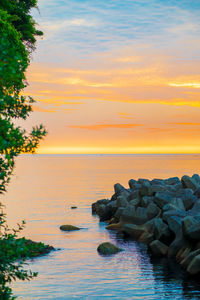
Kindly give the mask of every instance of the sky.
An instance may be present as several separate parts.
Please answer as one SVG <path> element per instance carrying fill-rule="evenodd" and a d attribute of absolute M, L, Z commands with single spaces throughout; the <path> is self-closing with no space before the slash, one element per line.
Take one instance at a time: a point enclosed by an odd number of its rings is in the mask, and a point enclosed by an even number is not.
<path fill-rule="evenodd" d="M 41 144 L 38 153 L 200 153 L 200 0 L 194 0 L 96 0 L 38 0 L 39 11 L 33 11 L 33 15 L 38 24 L 38 28 L 44 32 L 44 37 L 37 42 L 37 49 L 33 55 L 31 64 L 27 72 L 27 78 L 29 85 L 23 93 L 35 97 L 34 111 L 29 119 L 24 122 L 28 130 L 32 125 L 44 123 L 48 130 L 48 135 Z"/>

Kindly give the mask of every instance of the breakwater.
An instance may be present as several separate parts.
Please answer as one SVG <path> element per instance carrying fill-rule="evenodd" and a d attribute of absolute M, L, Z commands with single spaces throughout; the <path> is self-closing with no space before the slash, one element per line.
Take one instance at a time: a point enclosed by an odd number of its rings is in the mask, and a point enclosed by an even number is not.
<path fill-rule="evenodd" d="M 150 180 L 146 179 L 130 180 L 128 189 L 118 183 L 114 185 L 114 193 L 111 199 L 102 199 L 92 204 L 92 212 L 99 215 L 101 221 L 105 221 L 109 223 L 106 229 L 120 231 L 124 236 L 128 236 L 132 238 L 148 245 L 148 248 L 154 256 L 161 256 L 174 257 L 187 272 L 191 275 L 195 275 L 200 273 L 200 178 L 197 173 L 192 176 L 184 175 L 181 179 L 174 177 L 166 179 L 156 179 Z"/>

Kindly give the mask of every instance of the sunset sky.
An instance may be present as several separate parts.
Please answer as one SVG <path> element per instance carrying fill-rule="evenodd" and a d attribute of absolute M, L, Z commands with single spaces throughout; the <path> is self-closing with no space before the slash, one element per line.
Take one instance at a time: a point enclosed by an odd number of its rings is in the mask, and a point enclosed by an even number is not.
<path fill-rule="evenodd" d="M 44 33 L 44 38 L 37 43 L 37 48 L 27 74 L 29 86 L 24 93 L 32 96 L 38 101 L 34 106 L 34 112 L 26 122 L 28 130 L 34 124 L 42 123 L 46 125 L 49 133 L 39 148 L 39 153 L 200 153 L 200 0 L 194 0 L 99 0 L 38 0 L 40 13 L 34 10 L 33 14 Z"/>

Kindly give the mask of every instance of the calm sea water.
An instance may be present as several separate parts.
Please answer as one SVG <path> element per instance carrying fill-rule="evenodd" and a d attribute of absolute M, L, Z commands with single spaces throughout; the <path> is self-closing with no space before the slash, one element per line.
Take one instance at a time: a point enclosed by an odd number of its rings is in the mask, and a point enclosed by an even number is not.
<path fill-rule="evenodd" d="M 200 284 L 189 280 L 174 262 L 163 259 L 152 260 L 148 254 L 144 245 L 133 241 L 124 241 L 114 233 L 105 230 L 105 223 L 100 223 L 97 217 L 91 215 L 91 203 L 102 198 L 109 198 L 113 192 L 113 184 L 117 182 L 127 186 L 129 178 L 164 178 L 186 174 L 200 173 L 200 155 L 80 155 L 42 156 L 23 156 L 18 159 L 15 173 L 9 186 L 8 192 L 2 200 L 6 204 L 9 224 L 13 226 L 25 218 L 27 225 L 23 233 L 25 236 L 37 241 L 42 241 L 61 249 L 45 256 L 31 260 L 27 268 L 39 272 L 39 277 L 29 282 L 17 282 L 11 287 L 20 300 L 41 299 L 127 299 L 200 299 Z M 100 256 L 97 252 L 97 246 L 104 241 L 112 241 L 126 250 L 116 255 L 109 257 Z M 59 230 L 60 224 L 72 224 L 84 228 L 76 232 L 66 233 Z M 78 206 L 77 210 L 71 210 L 72 205 Z"/>

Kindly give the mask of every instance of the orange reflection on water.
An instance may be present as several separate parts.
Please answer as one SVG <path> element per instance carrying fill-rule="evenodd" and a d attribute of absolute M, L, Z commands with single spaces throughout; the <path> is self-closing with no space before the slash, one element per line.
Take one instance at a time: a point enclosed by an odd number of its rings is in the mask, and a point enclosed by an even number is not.
<path fill-rule="evenodd" d="M 156 178 L 166 178 L 172 176 L 182 176 L 184 173 L 190 175 L 194 173 L 198 173 L 200 168 L 200 155 L 60 155 L 39 155 L 33 156 L 27 155 L 18 159 L 15 174 L 12 179 L 7 194 L 2 198 L 7 207 L 8 217 L 9 222 L 13 225 L 24 219 L 28 222 L 25 232 L 29 235 L 40 240 L 42 235 L 46 236 L 49 231 L 55 235 L 59 232 L 58 228 L 60 224 L 69 223 L 83 227 L 88 227 L 88 222 L 94 222 L 90 213 L 90 206 L 92 202 L 102 198 L 107 198 L 111 196 L 113 192 L 113 185 L 117 182 L 119 182 L 127 187 L 129 178 L 147 178 L 151 179 Z M 78 206 L 77 210 L 71 210 L 72 205 Z"/>

